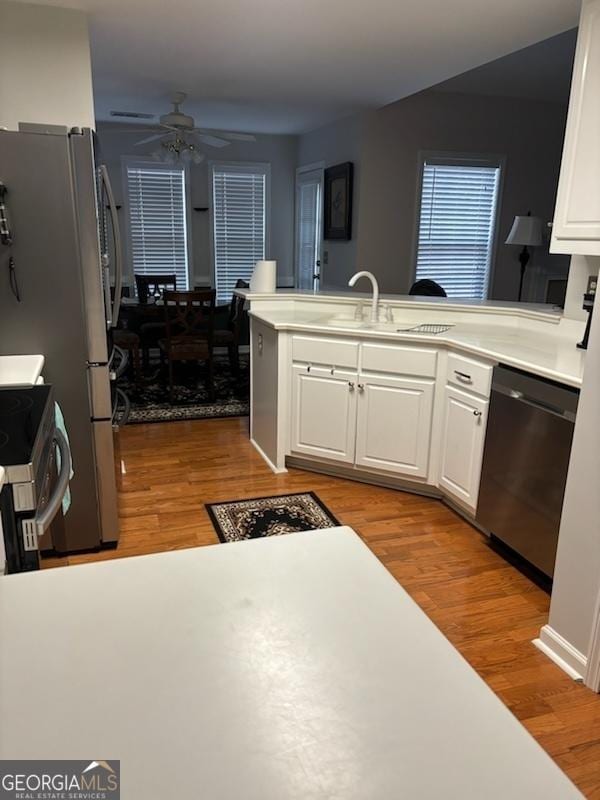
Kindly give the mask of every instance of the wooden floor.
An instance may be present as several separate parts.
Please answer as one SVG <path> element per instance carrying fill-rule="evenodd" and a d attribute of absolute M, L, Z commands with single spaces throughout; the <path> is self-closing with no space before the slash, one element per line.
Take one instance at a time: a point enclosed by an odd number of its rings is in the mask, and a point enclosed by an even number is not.
<path fill-rule="evenodd" d="M 282 475 L 273 475 L 248 443 L 247 419 L 234 419 L 127 426 L 119 435 L 117 454 L 121 532 L 118 549 L 45 561 L 47 567 L 128 556 L 215 543 L 217 539 L 203 503 L 313 489 L 342 523 L 352 526 L 408 592 L 589 799 L 600 798 L 600 697 L 572 681 L 530 643 L 547 619 L 549 597 L 489 548 L 484 537 L 440 502 L 400 492 L 294 470 Z"/>

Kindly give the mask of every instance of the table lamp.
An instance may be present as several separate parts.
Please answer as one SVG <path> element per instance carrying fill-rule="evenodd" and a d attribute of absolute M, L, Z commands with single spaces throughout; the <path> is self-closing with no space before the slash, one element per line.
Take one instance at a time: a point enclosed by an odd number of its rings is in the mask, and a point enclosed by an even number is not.
<path fill-rule="evenodd" d="M 505 243 L 511 245 L 523 245 L 522 249 L 519 255 L 519 261 L 521 265 L 520 280 L 518 299 L 521 302 L 525 271 L 530 258 L 530 254 L 528 248 L 538 246 L 542 244 L 542 220 L 538 217 L 533 217 L 530 212 L 525 216 L 516 215 L 513 224 Z"/>

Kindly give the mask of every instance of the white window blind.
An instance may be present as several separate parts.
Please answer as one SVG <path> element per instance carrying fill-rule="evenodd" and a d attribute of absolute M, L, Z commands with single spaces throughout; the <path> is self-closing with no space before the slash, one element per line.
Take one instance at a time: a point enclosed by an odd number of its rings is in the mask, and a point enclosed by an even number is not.
<path fill-rule="evenodd" d="M 240 279 L 249 282 L 256 262 L 265 258 L 266 242 L 266 219 L 267 173 L 264 167 L 242 167 L 213 165 L 212 177 L 215 281 L 218 304 L 230 302 L 235 283 Z"/>
<path fill-rule="evenodd" d="M 176 274 L 178 290 L 187 290 L 189 285 L 187 219 L 185 175 L 183 168 L 153 165 L 127 165 L 127 181 L 129 216 L 130 248 L 134 273 L 146 275 Z"/>
<path fill-rule="evenodd" d="M 483 166 L 459 162 L 443 163 L 425 160 L 423 172 L 416 271 L 416 280 L 431 279 L 441 285 L 449 297 L 457 297 L 486 299 L 489 273 L 493 246 L 500 167 L 492 164 Z"/>

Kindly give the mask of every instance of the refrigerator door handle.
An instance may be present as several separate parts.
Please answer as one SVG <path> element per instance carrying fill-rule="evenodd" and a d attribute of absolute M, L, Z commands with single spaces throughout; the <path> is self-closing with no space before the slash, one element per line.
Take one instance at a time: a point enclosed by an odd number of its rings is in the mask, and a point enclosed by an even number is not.
<path fill-rule="evenodd" d="M 101 165 L 99 169 L 102 183 L 106 194 L 107 202 L 111 218 L 115 251 L 115 278 L 114 297 L 111 310 L 110 302 L 107 308 L 110 327 L 116 328 L 120 310 L 122 286 L 123 270 L 121 239 L 117 207 L 115 201 L 111 183 L 106 165 Z M 104 284 L 107 286 L 108 282 Z"/>
<path fill-rule="evenodd" d="M 67 491 L 70 479 L 72 462 L 70 449 L 66 438 L 62 432 L 57 429 L 54 434 L 53 441 L 58 448 L 61 460 L 61 466 L 54 491 L 43 511 L 35 517 L 35 525 L 38 539 L 44 534 L 54 519 L 62 504 L 63 499 Z"/>

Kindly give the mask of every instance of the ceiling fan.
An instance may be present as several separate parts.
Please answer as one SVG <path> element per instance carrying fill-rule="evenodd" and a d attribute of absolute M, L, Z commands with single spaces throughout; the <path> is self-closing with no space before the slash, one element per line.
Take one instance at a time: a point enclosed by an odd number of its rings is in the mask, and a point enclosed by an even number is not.
<path fill-rule="evenodd" d="M 165 131 L 157 133 L 155 128 L 146 130 L 152 130 L 152 135 L 137 141 L 133 146 L 138 147 L 154 141 L 160 141 L 161 148 L 152 154 L 157 160 L 164 160 L 171 163 L 179 159 L 199 163 L 204 160 L 205 156 L 199 149 L 199 144 L 220 148 L 228 146 L 232 141 L 256 141 L 256 137 L 251 134 L 222 131 L 214 131 L 197 127 L 193 118 L 183 113 L 180 107 L 186 99 L 186 93 L 178 92 L 173 95 L 172 101 L 173 111 L 159 117 L 159 125 Z M 144 132 L 143 128 L 135 128 L 128 131 L 137 133 Z"/>

